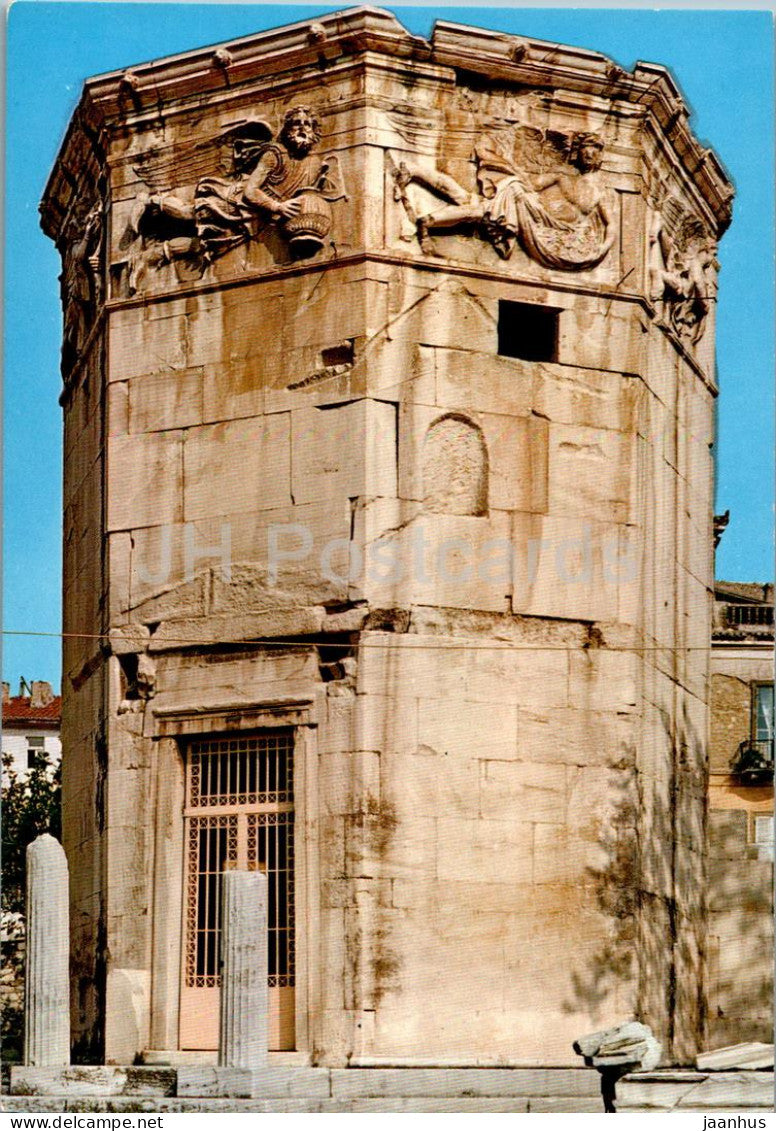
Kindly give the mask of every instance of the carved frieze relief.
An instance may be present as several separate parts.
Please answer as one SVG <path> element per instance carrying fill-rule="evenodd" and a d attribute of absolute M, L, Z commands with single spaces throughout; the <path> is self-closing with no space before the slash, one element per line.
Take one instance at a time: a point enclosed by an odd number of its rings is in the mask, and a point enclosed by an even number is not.
<path fill-rule="evenodd" d="M 63 338 L 61 364 L 65 382 L 80 357 L 102 299 L 102 260 L 104 225 L 104 213 L 102 204 L 98 202 L 77 211 L 64 230 L 64 234 L 58 245 L 62 261 L 62 273 L 60 277 L 60 289 L 63 312 Z"/>
<path fill-rule="evenodd" d="M 605 143 L 598 134 L 587 132 L 564 133 L 515 124 L 508 129 L 481 133 L 474 142 L 475 185 L 468 189 L 439 167 L 422 160 L 395 158 L 394 195 L 415 227 L 421 250 L 428 255 L 436 254 L 434 233 L 472 231 L 487 240 L 502 259 L 509 259 L 519 245 L 529 258 L 547 268 L 575 272 L 591 269 L 603 261 L 617 237 L 617 210 L 614 195 L 600 173 Z M 424 211 L 408 189 L 415 183 L 443 201 L 440 206 Z"/>
<path fill-rule="evenodd" d="M 270 124 L 261 119 L 243 120 L 224 129 L 218 136 L 169 150 L 148 152 L 135 166 L 135 171 L 152 192 L 138 195 L 119 247 L 127 252 L 129 293 L 143 291 L 151 271 L 173 263 L 179 278 L 198 278 L 208 265 L 232 249 L 257 239 L 269 229 L 278 235 L 293 259 L 309 258 L 320 252 L 333 225 L 332 203 L 347 199 L 337 156 L 322 157 L 316 151 L 322 132 L 315 110 L 297 104 L 286 111 L 276 137 Z"/>
<path fill-rule="evenodd" d="M 648 242 L 648 269 L 650 298 L 655 303 L 659 320 L 680 337 L 693 345 L 699 342 L 705 330 L 707 316 L 716 292 L 716 242 L 704 223 L 689 211 L 674 197 L 662 189 L 652 193 Z"/>

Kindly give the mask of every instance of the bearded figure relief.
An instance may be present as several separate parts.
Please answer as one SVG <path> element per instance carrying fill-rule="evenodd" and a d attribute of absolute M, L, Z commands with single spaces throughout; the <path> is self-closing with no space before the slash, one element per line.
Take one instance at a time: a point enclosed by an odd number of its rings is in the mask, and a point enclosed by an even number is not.
<path fill-rule="evenodd" d="M 661 320 L 680 337 L 696 345 L 703 335 L 707 316 L 715 293 L 716 244 L 700 220 L 686 212 L 676 200 L 667 196 L 654 212 L 649 238 L 649 273 L 651 298 L 657 305 Z"/>
<path fill-rule="evenodd" d="M 270 126 L 263 120 L 244 121 L 228 128 L 217 138 L 166 154 L 147 154 L 134 169 L 154 191 L 138 195 L 122 245 L 129 249 L 129 292 L 140 290 L 148 269 L 175 262 L 180 273 L 201 274 L 206 266 L 231 249 L 257 238 L 265 227 L 272 225 L 287 244 L 293 258 L 309 258 L 320 251 L 332 225 L 331 203 L 346 197 L 336 156 L 322 157 L 313 152 L 322 135 L 318 118 L 308 107 L 295 106 L 286 111 L 276 140 Z M 212 175 L 213 167 L 218 165 L 219 151 L 227 176 Z M 167 188 L 175 179 L 181 187 Z"/>
<path fill-rule="evenodd" d="M 593 268 L 604 259 L 617 237 L 613 195 L 600 176 L 604 145 L 596 133 L 565 134 L 519 126 L 511 134 L 485 135 L 477 141 L 474 149 L 477 189 L 471 193 L 445 172 L 406 162 L 400 163 L 395 173 L 395 198 L 402 202 L 417 231 L 420 245 L 425 254 L 436 254 L 431 233 L 474 225 L 502 258 L 508 259 L 518 243 L 528 256 L 545 267 L 576 271 Z M 422 215 L 415 212 L 407 194 L 408 185 L 417 183 L 451 203 Z"/>

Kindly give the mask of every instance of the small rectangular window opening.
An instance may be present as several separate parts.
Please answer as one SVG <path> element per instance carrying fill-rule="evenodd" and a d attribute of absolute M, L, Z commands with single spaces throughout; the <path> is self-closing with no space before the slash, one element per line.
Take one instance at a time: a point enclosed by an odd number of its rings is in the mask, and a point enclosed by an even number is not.
<path fill-rule="evenodd" d="M 27 768 L 32 769 L 36 767 L 45 751 L 45 739 L 41 736 L 27 736 Z"/>
<path fill-rule="evenodd" d="M 323 367 L 327 367 L 341 365 L 353 365 L 354 361 L 354 343 L 353 339 L 349 339 L 330 347 L 323 348 L 321 351 L 321 361 Z"/>
<path fill-rule="evenodd" d="M 558 324 L 559 310 L 535 304 L 521 303 L 499 299 L 498 326 L 498 355 L 530 361 L 553 362 L 557 360 Z"/>

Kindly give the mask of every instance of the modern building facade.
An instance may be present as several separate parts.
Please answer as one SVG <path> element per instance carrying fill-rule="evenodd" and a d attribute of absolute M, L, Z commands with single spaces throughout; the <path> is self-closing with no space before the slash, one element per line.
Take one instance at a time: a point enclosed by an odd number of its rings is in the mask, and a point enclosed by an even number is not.
<path fill-rule="evenodd" d="M 277 1062 L 331 1064 L 571 1064 L 577 1034 L 635 1014 L 656 1030 L 669 1062 L 689 1062 L 705 1036 L 703 866 L 711 593 L 715 247 L 730 218 L 732 189 L 714 154 L 695 141 L 679 91 L 665 68 L 645 62 L 628 73 L 595 52 L 438 22 L 429 41 L 410 35 L 389 12 L 360 8 L 88 80 L 45 193 L 42 225 L 63 253 L 65 470 L 65 632 L 64 671 L 64 836 L 71 872 L 75 1054 L 125 1064 L 148 1053 L 213 1055 L 218 1030 L 218 878 L 225 867 L 267 869 L 270 894 L 270 1046 Z"/>
<path fill-rule="evenodd" d="M 54 694 L 50 684 L 45 681 L 33 681 L 29 687 L 22 682 L 18 695 L 11 696 L 9 683 L 3 683 L 2 716 L 2 753 L 11 757 L 11 769 L 19 776 L 25 776 L 41 755 L 46 755 L 54 766 L 59 764 L 61 756 L 60 728 L 61 720 L 61 697 Z"/>
<path fill-rule="evenodd" d="M 712 1048 L 751 1040 L 771 1042 L 773 1031 L 774 897 L 774 787 L 774 672 L 773 585 L 721 582 L 716 583 L 711 658 L 711 706 L 708 863 L 709 939 L 709 1043 Z"/>

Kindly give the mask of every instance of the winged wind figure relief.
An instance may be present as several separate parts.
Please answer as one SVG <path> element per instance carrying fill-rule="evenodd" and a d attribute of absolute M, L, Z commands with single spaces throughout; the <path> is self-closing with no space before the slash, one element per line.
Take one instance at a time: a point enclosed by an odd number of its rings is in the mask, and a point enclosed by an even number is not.
<path fill-rule="evenodd" d="M 406 187 L 415 181 L 450 203 L 425 214 L 412 216 L 422 250 L 429 255 L 435 253 L 431 233 L 458 228 L 463 225 L 476 225 L 501 257 L 508 260 L 517 244 L 542 266 L 567 270 L 591 269 L 603 260 L 616 238 L 615 212 L 611 194 L 600 175 L 604 144 L 595 133 L 564 134 L 517 125 L 508 131 L 482 135 L 474 144 L 477 190 L 468 191 L 444 171 L 402 161 L 395 172 L 396 198 L 407 202 Z"/>
<path fill-rule="evenodd" d="M 679 336 L 697 344 L 703 334 L 714 291 L 715 242 L 701 221 L 688 213 L 676 199 L 667 195 L 655 208 L 649 240 L 650 289 L 652 300 L 662 305 L 663 319 Z"/>
<path fill-rule="evenodd" d="M 131 293 L 140 289 L 148 269 L 173 262 L 200 273 L 208 264 L 231 249 L 254 239 L 265 225 L 275 225 L 297 258 L 309 257 L 320 250 L 332 224 L 330 202 L 346 198 L 337 159 L 312 153 L 322 134 L 316 114 L 307 107 L 297 106 L 287 109 L 276 140 L 269 124 L 261 119 L 240 122 L 224 130 L 218 137 L 163 153 L 149 153 L 138 162 L 134 169 L 152 191 L 138 195 L 123 242 L 130 259 L 129 285 Z M 223 175 L 213 175 L 219 165 Z"/>

